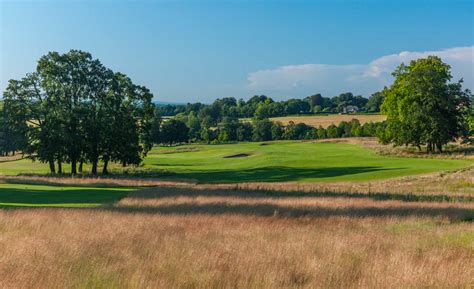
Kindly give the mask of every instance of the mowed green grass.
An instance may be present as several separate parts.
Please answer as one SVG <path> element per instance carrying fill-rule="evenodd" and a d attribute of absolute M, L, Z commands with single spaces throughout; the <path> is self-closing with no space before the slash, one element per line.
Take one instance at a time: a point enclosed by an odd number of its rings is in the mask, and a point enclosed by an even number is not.
<path fill-rule="evenodd" d="M 132 189 L 119 187 L 97 187 L 71 186 L 62 184 L 54 185 L 45 185 L 16 183 L 0 183 L 0 207 L 93 207 L 118 200 L 126 196 Z"/>
<path fill-rule="evenodd" d="M 173 147 L 155 147 L 144 160 L 144 166 L 136 169 L 138 176 L 151 177 L 157 177 L 165 179 L 190 179 L 206 183 L 267 182 L 285 182 L 289 181 L 310 182 L 357 181 L 379 180 L 389 178 L 449 170 L 454 170 L 474 164 L 474 162 L 467 160 L 453 160 L 449 159 L 394 157 L 377 155 L 374 151 L 358 145 L 338 143 L 323 143 L 292 141 L 278 141 L 262 143 L 244 143 L 213 145 L 197 144 Z M 0 162 L 0 174 L 9 175 L 27 174 L 32 173 L 39 174 L 48 173 L 47 165 L 24 159 L 15 161 Z M 225 158 L 237 154 L 248 154 L 251 156 L 238 158 Z M 117 166 L 114 172 L 120 172 L 121 167 Z M 90 171 L 89 166 L 85 166 L 85 171 Z M 65 172 L 70 169 L 66 165 Z"/>
<path fill-rule="evenodd" d="M 145 167 L 172 172 L 171 178 L 195 179 L 201 182 L 214 183 L 231 182 L 284 182 L 288 181 L 311 182 L 360 181 L 377 180 L 447 170 L 453 170 L 472 165 L 473 161 L 463 160 L 393 157 L 377 155 L 374 151 L 358 145 L 335 143 L 322 143 L 291 141 L 281 141 L 264 143 L 245 143 L 218 145 L 189 145 L 172 148 L 160 147 L 153 149 L 145 160 Z M 251 156 L 238 158 L 225 158 L 237 154 L 248 154 Z"/>

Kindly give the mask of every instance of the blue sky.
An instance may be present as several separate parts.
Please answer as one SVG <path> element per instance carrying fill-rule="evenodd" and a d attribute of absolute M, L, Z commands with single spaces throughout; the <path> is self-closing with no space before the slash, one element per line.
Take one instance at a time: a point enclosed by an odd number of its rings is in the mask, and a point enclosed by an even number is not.
<path fill-rule="evenodd" d="M 473 88 L 474 1 L 224 1 L 0 1 L 0 66 L 0 90 L 5 89 L 8 79 L 21 77 L 26 73 L 34 70 L 38 58 L 49 51 L 65 52 L 72 48 L 89 51 L 111 69 L 128 74 L 134 81 L 150 88 L 158 101 L 185 102 L 209 102 L 216 98 L 228 96 L 247 98 L 255 94 L 265 94 L 278 99 L 304 96 L 319 92 L 329 97 L 349 90 L 367 96 L 391 82 L 390 71 L 401 62 L 431 54 L 438 54 L 453 67 L 453 74 L 456 78 L 464 77 L 466 87 Z"/>

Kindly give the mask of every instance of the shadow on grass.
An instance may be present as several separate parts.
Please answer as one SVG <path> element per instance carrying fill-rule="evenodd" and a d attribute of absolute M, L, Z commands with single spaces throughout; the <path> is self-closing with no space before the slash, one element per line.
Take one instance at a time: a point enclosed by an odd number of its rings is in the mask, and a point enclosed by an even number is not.
<path fill-rule="evenodd" d="M 349 218 L 377 217 L 445 217 L 451 220 L 472 222 L 474 219 L 474 210 L 465 208 L 453 207 L 442 208 L 425 206 L 415 207 L 394 206 L 392 207 L 375 207 L 371 206 L 359 207 L 326 207 L 322 206 L 292 207 L 269 204 L 221 204 L 217 203 L 205 204 L 198 204 L 189 203 L 185 204 L 166 204 L 154 206 L 121 206 L 104 208 L 107 210 L 124 213 L 142 213 L 172 215 L 236 215 L 259 216 L 264 217 L 268 216 L 289 217 L 351 217 Z"/>
<path fill-rule="evenodd" d="M 134 198 L 153 199 L 182 197 L 180 196 L 190 197 L 209 196 L 224 197 L 251 198 L 292 198 L 313 197 L 336 198 L 349 198 L 370 199 L 378 201 L 391 200 L 395 200 L 407 202 L 474 202 L 474 197 L 461 195 L 460 196 L 443 194 L 429 195 L 405 193 L 382 193 L 378 192 L 374 193 L 339 192 L 331 191 L 307 191 L 305 192 L 293 190 L 284 191 L 280 190 L 264 189 L 230 188 L 207 188 L 203 189 L 172 187 L 156 187 L 155 189 L 143 190 L 135 192 L 130 196 Z"/>
<path fill-rule="evenodd" d="M 51 205 L 51 206 L 64 204 L 66 206 L 71 206 L 85 204 L 100 204 L 114 202 L 126 196 L 129 192 L 129 190 L 121 189 L 103 189 L 97 188 L 85 189 L 54 189 L 50 190 L 44 189 L 33 189 L 29 187 L 22 188 L 20 184 L 19 184 L 18 188 L 0 188 L 0 207 L 17 206 L 44 206 Z"/>
<path fill-rule="evenodd" d="M 302 179 L 315 178 L 327 178 L 344 176 L 365 173 L 393 170 L 399 170 L 404 168 L 387 168 L 371 166 L 361 167 L 338 167 L 316 168 L 301 168 L 277 166 L 273 167 L 264 167 L 248 169 L 194 171 L 190 172 L 176 173 L 177 176 L 190 179 L 196 179 L 202 182 L 217 183 L 253 182 L 276 182 L 297 181 Z"/>
<path fill-rule="evenodd" d="M 94 176 L 86 173 L 76 176 L 77 179 L 91 177 L 91 178 L 118 179 L 124 179 L 131 178 L 142 179 L 179 180 L 197 180 L 203 183 L 228 183 L 251 182 L 286 182 L 312 178 L 316 179 L 321 178 L 327 178 L 344 176 L 382 171 L 399 170 L 404 168 L 387 168 L 371 166 L 361 167 L 339 167 L 317 168 L 299 168 L 291 167 L 276 166 L 272 167 L 263 167 L 246 169 L 220 170 L 199 170 L 183 172 L 174 172 L 174 171 L 146 169 L 133 171 L 119 172 L 112 172 L 111 174 Z M 70 173 L 61 175 L 49 175 L 53 177 L 64 178 L 71 177 Z M 40 176 L 36 174 L 25 174 L 22 176 Z"/>

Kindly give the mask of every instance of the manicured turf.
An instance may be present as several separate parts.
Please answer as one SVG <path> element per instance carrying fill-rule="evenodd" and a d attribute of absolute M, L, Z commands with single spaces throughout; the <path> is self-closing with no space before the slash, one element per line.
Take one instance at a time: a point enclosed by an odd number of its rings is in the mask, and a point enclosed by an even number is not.
<path fill-rule="evenodd" d="M 338 143 L 321 143 L 294 141 L 277 141 L 279 142 L 226 144 L 222 145 L 190 145 L 174 147 L 155 147 L 144 161 L 144 167 L 136 169 L 144 176 L 174 179 L 193 179 L 203 182 L 215 183 L 224 182 L 280 182 L 291 181 L 312 182 L 361 181 L 385 179 L 395 177 L 457 169 L 474 164 L 472 161 L 462 160 L 395 157 L 377 155 L 374 151 L 358 145 Z M 48 173 L 47 165 L 24 159 L 16 161 L 0 162 L 0 174 L 13 175 L 25 173 Z M 240 157 L 228 157 L 240 154 Z M 85 171 L 91 170 L 87 165 Z M 65 170 L 70 170 L 66 165 Z M 117 170 L 122 169 L 118 165 Z"/>
<path fill-rule="evenodd" d="M 19 207 L 92 207 L 115 201 L 126 196 L 131 189 L 127 188 L 91 187 L 59 185 L 41 185 L 29 184 L 7 183 L 0 183 L 0 207 L 9 207 L 7 206 Z"/>
<path fill-rule="evenodd" d="M 378 155 L 372 150 L 364 148 L 358 145 L 335 143 L 288 142 L 246 143 L 220 145 L 196 145 L 182 146 L 175 148 L 155 148 L 145 160 L 146 167 L 167 170 L 175 173 L 174 177 L 194 179 L 203 182 L 273 182 L 296 181 L 308 182 L 339 181 L 361 181 L 383 179 L 394 177 L 456 169 L 474 164 L 472 161 L 462 160 L 434 159 L 391 157 Z M 225 158 L 236 154 L 251 154 L 247 157 Z"/>

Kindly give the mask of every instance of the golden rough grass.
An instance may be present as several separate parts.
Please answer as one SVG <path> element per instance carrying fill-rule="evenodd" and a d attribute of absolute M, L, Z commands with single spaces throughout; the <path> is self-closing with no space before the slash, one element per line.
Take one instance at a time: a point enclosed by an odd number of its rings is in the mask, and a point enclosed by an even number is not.
<path fill-rule="evenodd" d="M 474 286 L 474 228 L 472 223 L 474 203 L 453 203 L 385 201 L 376 201 L 369 198 L 293 196 L 289 194 L 274 196 L 262 193 L 228 189 L 182 188 L 162 187 L 142 189 L 117 203 L 98 209 L 34 209 L 0 210 L 0 288 L 443 288 L 468 288 Z"/>
<path fill-rule="evenodd" d="M 332 124 L 338 125 L 341 121 L 345 121 L 349 122 L 353 119 L 358 119 L 361 124 L 369 122 L 380 122 L 386 119 L 386 115 L 356 115 L 346 114 L 342 115 L 334 114 L 332 115 L 322 115 L 300 116 L 291 116 L 279 117 L 271 118 L 272 121 L 279 121 L 286 125 L 291 121 L 295 123 L 304 123 L 310 126 L 317 127 L 321 126 L 326 128 Z"/>

